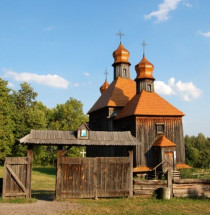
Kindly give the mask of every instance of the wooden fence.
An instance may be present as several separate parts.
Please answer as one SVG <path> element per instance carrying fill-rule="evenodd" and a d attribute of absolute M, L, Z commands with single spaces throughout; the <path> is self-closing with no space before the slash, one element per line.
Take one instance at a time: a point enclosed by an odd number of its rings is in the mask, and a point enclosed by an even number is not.
<path fill-rule="evenodd" d="M 210 198 L 210 180 L 194 179 L 175 179 L 177 180 L 173 180 L 172 189 L 172 196 L 177 197 L 183 197 L 181 198 L 188 197 L 201 197 Z M 135 180 L 134 181 L 134 195 L 137 196 L 146 197 L 150 197 L 154 194 L 159 194 L 158 191 L 161 188 L 166 188 L 167 186 L 167 181 L 165 180 L 141 180 L 137 179 Z"/>
<path fill-rule="evenodd" d="M 30 185 L 30 165 L 27 157 L 10 157 L 5 159 L 3 175 L 3 192 L 2 196 L 4 199 L 7 198 L 23 197 L 27 198 L 30 197 L 30 191 L 31 189 L 29 185 Z"/>
<path fill-rule="evenodd" d="M 57 175 L 56 196 L 58 198 L 88 198 L 107 197 L 111 197 L 128 196 L 130 190 L 130 193 L 133 193 L 133 186 L 132 169 L 131 167 L 132 163 L 128 157 L 115 157 L 111 158 L 109 157 L 87 158 L 78 158 L 62 157 L 60 163 L 58 163 Z"/>
<path fill-rule="evenodd" d="M 152 196 L 158 189 L 162 188 L 166 188 L 167 186 L 167 181 L 165 180 L 140 180 L 136 179 L 135 181 L 134 179 L 134 196 L 139 196 L 147 198 Z"/>
<path fill-rule="evenodd" d="M 174 197 L 201 197 L 210 198 L 210 180 L 194 179 L 180 179 L 178 180 L 174 180 L 173 185 L 173 193 Z"/>

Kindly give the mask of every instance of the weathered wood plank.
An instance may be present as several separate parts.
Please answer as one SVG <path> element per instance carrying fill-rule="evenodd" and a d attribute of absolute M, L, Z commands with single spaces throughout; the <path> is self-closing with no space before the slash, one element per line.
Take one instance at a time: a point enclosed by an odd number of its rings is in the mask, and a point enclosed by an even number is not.
<path fill-rule="evenodd" d="M 205 184 L 210 184 L 210 180 L 200 179 L 174 179 L 173 183 L 176 184 L 195 184 L 193 183 L 198 184 L 198 183 Z"/>
<path fill-rule="evenodd" d="M 32 176 L 32 172 L 33 156 L 33 147 L 32 145 L 28 145 L 27 154 L 27 159 L 28 163 L 27 170 L 27 193 L 28 193 L 27 197 L 30 198 L 31 198 L 31 186 Z"/>
<path fill-rule="evenodd" d="M 19 179 L 15 173 L 12 169 L 7 163 L 6 166 L 6 167 L 13 177 L 24 193 L 25 191 L 26 193 L 26 188 L 25 187 Z"/>
<path fill-rule="evenodd" d="M 26 191 L 25 193 L 7 193 L 6 192 L 5 197 L 16 197 L 23 196 L 27 196 L 27 195 Z"/>
<path fill-rule="evenodd" d="M 145 190 L 146 189 L 151 190 L 155 190 L 161 188 L 165 188 L 168 186 L 166 185 L 147 185 L 149 186 L 143 185 L 134 185 L 134 190 Z"/>
<path fill-rule="evenodd" d="M 61 190 L 60 197 L 67 198 L 87 198 L 108 197 L 127 196 L 129 192 L 129 179 L 130 169 L 133 170 L 129 166 L 129 158 L 117 157 L 113 158 L 105 157 L 101 158 L 63 158 L 60 163 L 62 171 L 63 177 L 61 177 L 61 182 L 64 183 Z M 65 168 L 62 166 L 68 166 Z"/>
<path fill-rule="evenodd" d="M 134 180 L 134 185 L 167 185 L 167 181 L 165 180 Z"/>
<path fill-rule="evenodd" d="M 129 169 L 129 197 L 133 197 L 133 150 L 129 150 L 129 162 L 130 160 L 129 164 L 130 162 Z"/>
<path fill-rule="evenodd" d="M 57 157 L 57 168 L 56 183 L 56 198 L 60 198 L 61 190 L 61 183 L 62 171 L 61 167 L 62 153 L 62 146 L 58 146 Z"/>
<path fill-rule="evenodd" d="M 28 192 L 29 189 L 28 184 L 27 177 L 28 179 L 27 170 L 27 169 L 29 166 L 27 157 L 11 157 L 5 159 L 4 169 L 3 190 L 3 198 L 9 198 L 9 195 L 12 195 L 14 197 L 18 197 L 19 195 L 24 196 L 27 198 L 29 197 Z"/>

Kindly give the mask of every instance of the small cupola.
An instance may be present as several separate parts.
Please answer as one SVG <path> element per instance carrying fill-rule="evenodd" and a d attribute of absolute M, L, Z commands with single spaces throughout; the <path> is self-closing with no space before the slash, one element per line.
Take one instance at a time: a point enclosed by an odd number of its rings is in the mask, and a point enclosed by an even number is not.
<path fill-rule="evenodd" d="M 142 92 L 144 90 L 147 92 L 154 92 L 154 82 L 155 78 L 153 76 L 154 67 L 153 64 L 148 61 L 145 56 L 145 48 L 146 44 L 147 43 L 143 42 L 143 57 L 139 63 L 135 66 L 135 68 L 137 75 L 135 79 L 136 83 L 136 92 L 137 94 Z"/>
<path fill-rule="evenodd" d="M 154 68 L 153 64 L 148 61 L 144 55 L 142 59 L 139 63 L 139 64 L 136 65 L 135 68 L 137 75 L 136 79 L 142 79 L 147 78 L 155 80 L 154 79 L 153 74 Z"/>
<path fill-rule="evenodd" d="M 124 48 L 123 44 L 120 42 L 120 44 L 117 49 L 113 52 L 114 61 L 114 65 L 116 63 L 127 63 L 131 64 L 129 62 L 129 58 L 130 54 L 128 50 Z"/>
<path fill-rule="evenodd" d="M 109 84 L 106 79 L 104 83 L 100 88 L 100 91 L 102 95 L 108 88 L 109 86 Z"/>
<path fill-rule="evenodd" d="M 112 65 L 114 68 L 114 80 L 118 78 L 119 77 L 127 79 L 131 78 L 130 77 L 130 65 L 129 58 L 130 54 L 128 50 L 124 48 L 123 44 L 120 41 L 120 44 L 117 49 L 113 52 L 114 62 Z"/>

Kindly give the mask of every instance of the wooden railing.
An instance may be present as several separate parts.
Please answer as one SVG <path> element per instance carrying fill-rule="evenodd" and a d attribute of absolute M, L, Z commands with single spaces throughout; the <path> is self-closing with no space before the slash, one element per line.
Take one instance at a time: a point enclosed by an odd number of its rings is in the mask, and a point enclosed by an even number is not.
<path fill-rule="evenodd" d="M 151 170 L 154 171 L 155 171 L 155 179 L 156 177 L 156 173 L 157 169 L 159 166 L 164 164 L 165 163 L 169 166 L 167 167 L 172 167 L 170 168 L 174 169 L 172 165 L 168 162 L 167 161 L 163 161 L 160 163 Z M 167 172 L 169 168 L 167 168 L 167 171 L 165 173 Z"/>

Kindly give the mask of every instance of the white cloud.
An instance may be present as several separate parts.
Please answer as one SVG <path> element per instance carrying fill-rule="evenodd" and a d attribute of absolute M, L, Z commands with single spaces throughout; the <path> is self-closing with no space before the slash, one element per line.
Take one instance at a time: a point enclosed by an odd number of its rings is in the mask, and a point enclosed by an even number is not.
<path fill-rule="evenodd" d="M 63 78 L 55 74 L 53 75 L 50 74 L 46 75 L 42 75 L 31 73 L 17 73 L 13 71 L 9 70 L 4 73 L 5 77 L 10 77 L 17 81 L 22 82 L 34 82 L 36 83 L 45 85 L 57 88 L 68 88 L 69 82 Z"/>
<path fill-rule="evenodd" d="M 54 27 L 53 26 L 49 26 L 49 27 L 44 28 L 44 31 L 48 32 L 54 30 Z"/>
<path fill-rule="evenodd" d="M 85 72 L 84 71 L 84 75 L 89 77 L 91 75 L 89 73 Z"/>
<path fill-rule="evenodd" d="M 154 11 L 153 11 L 150 13 L 144 16 L 145 19 L 152 19 L 150 18 L 155 17 L 157 20 L 157 22 L 165 21 L 169 19 L 169 12 L 176 9 L 178 5 L 182 0 L 164 0 L 163 3 L 159 4 L 158 6 L 158 10 Z"/>
<path fill-rule="evenodd" d="M 175 94 L 174 90 L 172 89 L 170 85 L 168 85 L 161 81 L 155 81 L 155 88 L 156 92 L 157 92 L 164 95 L 171 95 Z"/>
<path fill-rule="evenodd" d="M 202 91 L 193 84 L 193 82 L 186 82 L 178 81 L 177 83 L 173 77 L 169 79 L 168 84 L 165 83 L 161 81 L 156 81 L 155 84 L 155 89 L 157 93 L 165 95 L 175 95 L 179 96 L 185 101 L 192 101 L 190 100 L 199 98 L 202 92 Z"/>
<path fill-rule="evenodd" d="M 73 85 L 74 87 L 78 87 L 79 85 L 79 83 L 74 83 Z"/>
<path fill-rule="evenodd" d="M 210 31 L 208 32 L 201 32 L 199 29 L 198 33 L 203 36 L 206 37 L 210 37 Z"/>

